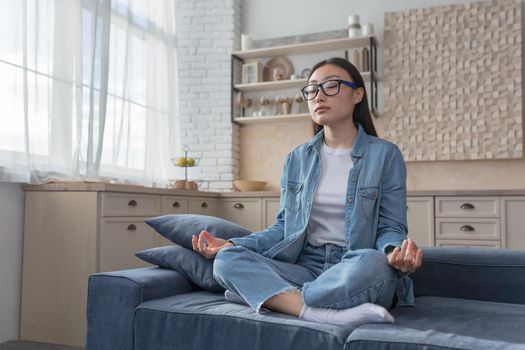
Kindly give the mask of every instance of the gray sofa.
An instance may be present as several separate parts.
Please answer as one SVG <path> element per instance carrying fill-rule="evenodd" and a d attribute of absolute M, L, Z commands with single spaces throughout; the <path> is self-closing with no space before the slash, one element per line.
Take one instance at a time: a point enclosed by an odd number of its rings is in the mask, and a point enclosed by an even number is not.
<path fill-rule="evenodd" d="M 87 350 L 118 349 L 153 350 L 172 349 L 407 349 L 525 349 L 525 252 L 498 249 L 466 248 L 424 248 L 424 265 L 411 276 L 415 284 L 416 307 L 395 308 L 392 313 L 396 319 L 396 324 L 368 324 L 355 328 L 313 323 L 274 312 L 258 315 L 246 306 L 226 302 L 222 294 L 200 290 L 175 271 L 159 268 L 147 268 L 95 274 L 89 279 L 87 320 Z"/>

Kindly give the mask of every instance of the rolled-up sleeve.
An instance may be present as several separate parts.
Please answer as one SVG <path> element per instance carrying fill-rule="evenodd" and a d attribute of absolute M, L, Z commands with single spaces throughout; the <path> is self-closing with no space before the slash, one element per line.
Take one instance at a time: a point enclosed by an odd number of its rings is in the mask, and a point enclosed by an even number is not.
<path fill-rule="evenodd" d="M 401 152 L 398 147 L 392 144 L 384 169 L 382 178 L 378 224 L 376 244 L 376 249 L 385 253 L 385 249 L 390 246 L 401 246 L 403 241 L 407 238 L 407 209 L 406 186 L 406 166 Z"/>

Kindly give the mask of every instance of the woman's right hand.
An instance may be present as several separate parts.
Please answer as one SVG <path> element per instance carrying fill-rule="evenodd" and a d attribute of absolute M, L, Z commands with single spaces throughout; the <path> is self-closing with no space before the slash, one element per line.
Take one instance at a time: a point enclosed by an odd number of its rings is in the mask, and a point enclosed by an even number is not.
<path fill-rule="evenodd" d="M 222 249 L 226 247 L 233 246 L 233 243 L 227 241 L 223 239 L 215 237 L 205 230 L 202 230 L 198 237 L 195 235 L 192 236 L 192 244 L 193 250 L 197 252 L 207 258 L 211 259 Z"/>

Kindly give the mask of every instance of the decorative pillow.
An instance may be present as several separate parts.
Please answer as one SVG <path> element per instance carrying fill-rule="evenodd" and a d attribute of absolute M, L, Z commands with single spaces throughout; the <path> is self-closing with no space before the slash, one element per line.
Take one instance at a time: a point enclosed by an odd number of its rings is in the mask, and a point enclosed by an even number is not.
<path fill-rule="evenodd" d="M 216 237 L 222 238 L 227 240 L 233 238 L 245 236 L 251 233 L 251 231 L 239 225 L 221 218 L 211 216 L 192 214 L 175 214 L 156 217 L 145 220 L 146 223 L 167 239 L 185 248 L 192 249 L 192 235 L 198 236 L 202 230 L 206 230 Z"/>
<path fill-rule="evenodd" d="M 139 258 L 147 262 L 161 267 L 175 270 L 183 274 L 188 280 L 206 290 L 215 291 L 224 291 L 223 287 L 219 285 L 213 277 L 213 261 L 206 258 L 194 251 L 177 245 L 152 248 L 140 251 L 134 254 Z"/>

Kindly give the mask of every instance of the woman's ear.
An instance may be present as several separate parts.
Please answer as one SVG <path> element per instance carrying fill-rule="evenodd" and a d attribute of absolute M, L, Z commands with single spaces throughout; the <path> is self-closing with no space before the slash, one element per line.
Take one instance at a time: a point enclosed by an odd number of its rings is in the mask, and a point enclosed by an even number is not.
<path fill-rule="evenodd" d="M 364 90 L 362 87 L 358 87 L 360 88 L 355 89 L 353 95 L 354 104 L 357 104 L 361 102 L 364 96 Z"/>

